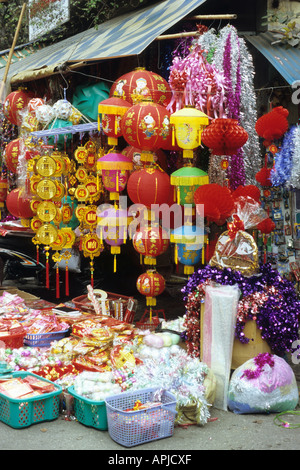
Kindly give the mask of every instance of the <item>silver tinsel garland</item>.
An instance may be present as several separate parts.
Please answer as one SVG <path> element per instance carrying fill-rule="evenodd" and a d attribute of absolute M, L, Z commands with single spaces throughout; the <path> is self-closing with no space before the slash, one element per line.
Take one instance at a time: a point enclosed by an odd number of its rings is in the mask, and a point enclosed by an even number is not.
<path fill-rule="evenodd" d="M 240 62 L 241 87 L 240 102 L 240 116 L 239 123 L 247 132 L 249 137 L 247 142 L 242 148 L 243 154 L 246 184 L 256 184 L 255 175 L 261 168 L 262 163 L 260 153 L 259 138 L 255 130 L 255 125 L 257 118 L 256 96 L 254 89 L 254 70 L 253 61 L 245 43 L 244 39 L 239 37 L 236 28 L 231 25 L 227 25 L 219 31 L 218 36 L 215 30 L 210 30 L 199 37 L 197 42 L 208 55 L 212 54 L 212 64 L 217 68 L 219 72 L 224 72 L 224 53 L 228 35 L 230 35 L 231 49 L 231 82 L 234 94 L 237 83 L 237 73 L 238 57 Z"/>
<path fill-rule="evenodd" d="M 295 131 L 293 135 L 292 146 L 291 172 L 290 177 L 286 183 L 286 187 L 287 187 L 291 189 L 300 189 L 300 127 L 296 125 L 295 130 Z"/>

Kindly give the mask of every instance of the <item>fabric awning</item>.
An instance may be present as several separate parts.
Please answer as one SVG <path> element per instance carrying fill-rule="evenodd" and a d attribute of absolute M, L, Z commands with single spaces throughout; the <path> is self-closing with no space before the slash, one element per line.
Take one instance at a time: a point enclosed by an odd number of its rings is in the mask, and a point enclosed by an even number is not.
<path fill-rule="evenodd" d="M 245 39 L 251 43 L 257 50 L 261 52 L 287 82 L 291 85 L 296 81 L 300 79 L 300 49 L 293 47 L 286 47 L 280 44 L 271 44 L 276 40 L 274 36 L 271 32 L 266 32 L 256 35 L 245 35 Z"/>
<path fill-rule="evenodd" d="M 11 65 L 8 76 L 11 84 L 32 80 L 44 76 L 52 74 L 56 68 L 63 64 L 86 63 L 92 61 L 138 55 L 159 36 L 206 1 L 207 0 L 165 0 L 136 11 L 131 12 L 112 19 L 96 27 L 83 32 L 47 47 Z M 0 73 L 0 81 L 4 73 L 4 68 Z"/>

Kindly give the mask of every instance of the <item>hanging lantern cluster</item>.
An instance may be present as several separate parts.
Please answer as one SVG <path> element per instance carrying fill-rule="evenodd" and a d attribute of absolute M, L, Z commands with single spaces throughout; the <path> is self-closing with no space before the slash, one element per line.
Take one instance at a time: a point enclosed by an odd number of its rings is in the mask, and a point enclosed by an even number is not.
<path fill-rule="evenodd" d="M 171 92 L 168 83 L 157 74 L 148 71 L 143 68 L 138 68 L 120 77 L 112 86 L 109 99 L 99 104 L 99 113 L 107 112 L 106 103 L 117 99 L 122 109 L 117 112 L 120 129 L 118 136 L 122 135 L 128 145 L 123 154 L 123 161 L 119 156 L 116 164 L 105 163 L 108 156 L 102 157 L 98 160 L 98 169 L 102 171 L 101 175 L 104 187 L 111 186 L 111 197 L 115 202 L 115 210 L 117 201 L 114 176 L 110 172 L 115 169 L 120 172 L 122 163 L 124 174 L 119 173 L 117 183 L 121 191 L 126 184 L 127 193 L 132 203 L 137 207 L 142 207 L 142 224 L 138 226 L 134 233 L 129 233 L 134 248 L 140 255 L 141 263 L 152 268 L 139 278 L 136 288 L 148 299 L 153 298 L 160 294 L 164 288 L 164 279 L 156 270 L 156 261 L 158 256 L 166 251 L 169 245 L 169 236 L 162 228 L 159 223 L 151 224 L 152 214 L 151 208 L 155 204 L 169 203 L 171 191 L 170 178 L 166 171 L 167 167 L 166 158 L 161 149 L 171 147 L 170 114 L 166 108 L 171 99 Z M 103 133 L 108 127 L 113 128 L 113 122 L 108 126 L 106 121 L 102 119 Z M 154 301 L 147 300 L 147 306 L 154 306 Z M 160 289 L 156 288 L 158 278 Z M 150 288 L 145 291 L 147 282 Z M 117 144 L 116 139 L 110 143 Z M 138 153 L 138 159 L 134 158 Z M 121 162 L 126 162 L 126 166 Z"/>

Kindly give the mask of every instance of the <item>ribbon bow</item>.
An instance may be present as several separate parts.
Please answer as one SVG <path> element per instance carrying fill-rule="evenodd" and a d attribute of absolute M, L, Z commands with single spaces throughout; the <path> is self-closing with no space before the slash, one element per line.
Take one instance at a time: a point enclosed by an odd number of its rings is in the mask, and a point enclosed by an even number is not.
<path fill-rule="evenodd" d="M 240 219 L 238 215 L 234 214 L 233 217 L 233 221 L 227 224 L 228 232 L 228 234 L 231 240 L 234 239 L 236 235 L 239 230 L 244 230 L 244 224 L 242 220 Z"/>

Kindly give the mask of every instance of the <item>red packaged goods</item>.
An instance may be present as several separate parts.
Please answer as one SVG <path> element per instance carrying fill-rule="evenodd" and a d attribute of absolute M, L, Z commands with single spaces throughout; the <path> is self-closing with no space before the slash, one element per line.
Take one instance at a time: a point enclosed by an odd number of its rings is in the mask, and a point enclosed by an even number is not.
<path fill-rule="evenodd" d="M 5 381 L 7 382 L 2 382 L 0 385 L 0 393 L 1 393 L 11 398 L 12 398 L 16 399 L 33 392 L 33 390 L 29 384 L 22 381 L 22 379 L 18 378 L 14 378 L 12 379 Z"/>
<path fill-rule="evenodd" d="M 55 388 L 54 384 L 48 383 L 35 377 L 31 376 L 28 376 L 23 379 L 23 382 L 27 383 L 33 388 L 31 389 L 39 391 L 42 393 L 49 393 L 55 390 Z"/>
<path fill-rule="evenodd" d="M 24 332 L 24 329 L 22 325 L 16 320 L 1 320 L 0 323 L 0 336 L 14 335 L 19 334 Z"/>

